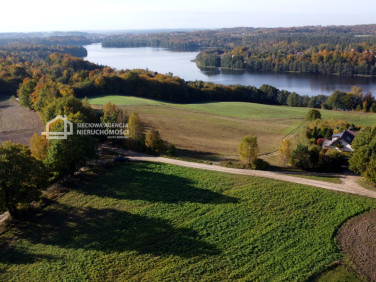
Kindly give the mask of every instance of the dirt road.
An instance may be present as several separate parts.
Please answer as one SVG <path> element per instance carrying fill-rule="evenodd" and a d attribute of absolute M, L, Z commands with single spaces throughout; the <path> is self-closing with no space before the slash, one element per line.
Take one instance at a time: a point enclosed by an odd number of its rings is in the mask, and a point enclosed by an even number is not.
<path fill-rule="evenodd" d="M 343 175 L 344 181 L 340 184 L 336 184 L 322 181 L 307 179 L 288 175 L 282 172 L 263 171 L 229 168 L 216 165 L 212 165 L 185 161 L 154 156 L 129 151 L 104 145 L 101 147 L 106 150 L 126 155 L 130 160 L 137 161 L 156 162 L 169 164 L 212 171 L 215 171 L 227 173 L 252 176 L 269 178 L 284 181 L 322 188 L 339 192 L 349 193 L 372 198 L 376 198 L 376 191 L 367 190 L 355 182 L 356 177 Z"/>

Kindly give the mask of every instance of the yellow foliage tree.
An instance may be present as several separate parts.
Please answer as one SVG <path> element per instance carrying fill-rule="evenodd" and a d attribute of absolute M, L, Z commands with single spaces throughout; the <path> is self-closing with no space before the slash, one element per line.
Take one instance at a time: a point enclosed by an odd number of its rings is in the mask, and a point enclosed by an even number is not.
<path fill-rule="evenodd" d="M 160 137 L 160 136 L 159 132 L 153 129 L 151 129 L 147 131 L 145 138 L 145 145 L 148 150 L 152 152 L 160 153 L 163 151 L 164 145 L 163 141 Z"/>
<path fill-rule="evenodd" d="M 48 143 L 45 137 L 43 136 L 41 136 L 36 133 L 34 133 L 30 140 L 30 148 L 31 154 L 35 159 L 40 160 L 44 160 L 46 157 L 47 153 Z"/>
<path fill-rule="evenodd" d="M 238 148 L 238 152 L 241 160 L 243 164 L 250 165 L 254 161 L 257 159 L 257 155 L 259 151 L 258 143 L 257 141 L 257 137 L 252 135 L 248 135 L 248 136 L 243 137 L 242 141 L 239 146 Z"/>
<path fill-rule="evenodd" d="M 130 116 L 128 122 L 129 137 L 132 139 L 137 140 L 141 138 L 143 129 L 142 126 L 139 116 L 137 112 L 133 112 Z"/>
<path fill-rule="evenodd" d="M 97 87 L 102 87 L 100 88 L 104 87 L 104 86 L 106 82 L 103 76 L 98 76 L 95 80 L 95 82 L 94 82 Z"/>
<path fill-rule="evenodd" d="M 287 138 L 285 138 L 282 142 L 280 147 L 279 148 L 279 154 L 281 161 L 282 165 L 285 166 L 289 163 L 289 161 L 291 150 L 291 141 Z"/>

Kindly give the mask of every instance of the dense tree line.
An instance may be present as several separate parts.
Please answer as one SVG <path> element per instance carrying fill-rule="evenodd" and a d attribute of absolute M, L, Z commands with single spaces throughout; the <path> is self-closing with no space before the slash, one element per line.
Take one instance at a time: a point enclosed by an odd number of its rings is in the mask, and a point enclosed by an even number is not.
<path fill-rule="evenodd" d="M 35 34 L 31 33 L 24 33 L 20 34 L 16 33 L 6 33 L 4 34 L 0 34 L 0 46 L 4 45 L 13 44 L 43 45 L 51 46 L 58 45 L 71 45 L 75 46 L 88 45 L 92 43 L 92 40 L 90 40 L 88 34 L 66 35 L 52 35 L 40 33 Z"/>
<path fill-rule="evenodd" d="M 373 50 L 376 50 L 376 44 L 370 45 L 362 44 L 350 47 L 336 46 L 332 46 L 328 45 L 316 47 L 310 47 L 299 53 L 294 46 L 284 44 L 277 48 L 258 48 L 238 47 L 231 50 L 217 49 L 213 50 L 209 49 L 202 52 L 196 57 L 196 62 L 199 66 L 208 67 L 218 67 L 232 69 L 244 69 L 256 72 L 272 71 L 279 72 L 296 72 L 307 73 L 336 74 L 345 76 L 360 75 L 376 75 L 376 55 Z"/>
<path fill-rule="evenodd" d="M 302 96 L 296 93 L 278 89 L 272 86 L 264 85 L 258 88 L 252 86 L 230 85 L 230 86 L 198 81 L 187 81 L 172 75 L 167 75 L 145 70 L 123 70 L 117 71 L 111 68 L 100 66 L 67 54 L 52 53 L 44 61 L 36 63 L 22 62 L 19 57 L 9 55 L 0 52 L 0 93 L 13 95 L 19 87 L 20 100 L 23 99 L 24 87 L 28 88 L 31 84 L 40 88 L 47 80 L 55 83 L 54 89 L 63 89 L 72 93 L 76 96 L 81 98 L 102 95 L 109 93 L 121 95 L 129 95 L 181 103 L 192 103 L 208 101 L 232 101 L 251 102 L 275 105 L 286 105 L 296 107 L 324 108 L 328 109 L 369 111 L 376 112 L 376 102 L 371 93 L 364 94 L 361 88 L 355 87 L 348 93 L 336 91 L 331 96 L 320 95 L 312 97 Z"/>
<path fill-rule="evenodd" d="M 339 46 L 339 47 L 357 45 L 365 42 L 368 44 L 375 43 L 375 35 L 376 25 L 360 25 L 356 26 L 301 27 L 285 28 L 245 28 L 247 27 L 212 30 L 205 30 L 189 32 L 173 32 L 138 34 L 121 34 L 105 36 L 102 40 L 102 46 L 107 47 L 161 47 L 182 50 L 201 50 L 209 48 L 217 48 L 221 47 L 232 48 L 243 46 L 253 49 L 264 48 L 278 48 L 279 45 L 287 44 L 297 52 L 307 50 L 309 47 L 322 45 Z"/>
<path fill-rule="evenodd" d="M 73 56 L 82 58 L 87 56 L 87 51 L 84 47 L 80 46 L 66 45 L 52 45 L 30 44 L 13 43 L 9 44 L 0 46 L 0 50 L 10 53 L 17 54 L 21 61 L 27 61 L 32 62 L 44 60 L 52 53 L 60 53 L 69 54 Z"/>
<path fill-rule="evenodd" d="M 42 63 L 34 64 L 23 62 L 17 57 L 2 56 L 0 52 L 0 92 L 6 94 L 14 94 L 20 83 L 24 81 L 21 85 L 19 93 L 32 82 L 35 86 L 41 81 L 52 81 L 67 88 L 78 97 L 90 97 L 109 93 L 123 95 L 129 95 L 162 100 L 181 103 L 191 103 L 207 101 L 234 101 L 251 102 L 276 105 L 286 105 L 298 107 L 306 107 L 345 110 L 376 111 L 376 105 L 375 100 L 371 93 L 363 94 L 362 89 L 355 87 L 348 93 L 336 91 L 330 96 L 319 95 L 314 97 L 302 96 L 296 93 L 278 89 L 268 85 L 263 85 L 259 88 L 248 86 L 235 85 L 229 86 L 221 85 L 208 82 L 196 81 L 187 82 L 177 76 L 166 75 L 144 70 L 125 70 L 117 71 L 111 68 L 100 66 L 67 54 L 52 53 Z"/>
<path fill-rule="evenodd" d="M 125 34 L 105 36 L 102 40 L 102 47 L 160 47 L 178 50 L 204 50 L 197 56 L 196 61 L 199 66 L 210 67 L 219 67 L 231 69 L 245 69 L 257 72 L 263 71 L 335 74 L 346 76 L 359 75 L 376 75 L 376 25 L 361 25 L 357 26 L 302 27 L 292 28 L 241 28 L 195 31 L 189 32 L 151 33 L 141 34 Z"/>

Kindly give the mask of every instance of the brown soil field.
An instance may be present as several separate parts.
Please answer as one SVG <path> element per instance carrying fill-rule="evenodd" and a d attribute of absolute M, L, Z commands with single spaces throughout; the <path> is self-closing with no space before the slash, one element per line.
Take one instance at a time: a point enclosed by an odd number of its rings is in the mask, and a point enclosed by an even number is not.
<path fill-rule="evenodd" d="M 44 126 L 38 114 L 23 107 L 18 104 L 18 102 L 11 100 L 8 99 L 4 100 L 0 100 L 0 143 L 1 143 L 7 140 L 10 140 L 17 143 L 29 144 L 30 138 L 36 131 L 39 135 L 43 130 Z"/>
<path fill-rule="evenodd" d="M 338 243 L 342 250 L 353 263 L 357 271 L 360 273 L 370 281 L 376 281 L 376 209 L 353 218 L 344 224 L 344 225 L 340 230 L 337 236 Z"/>

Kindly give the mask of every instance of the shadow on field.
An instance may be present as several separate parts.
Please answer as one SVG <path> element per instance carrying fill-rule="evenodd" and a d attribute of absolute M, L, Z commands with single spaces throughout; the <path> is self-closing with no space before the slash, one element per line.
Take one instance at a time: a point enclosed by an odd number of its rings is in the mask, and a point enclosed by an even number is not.
<path fill-rule="evenodd" d="M 48 261 L 55 260 L 57 259 L 53 256 L 37 254 L 31 254 L 22 250 L 17 249 L 14 247 L 6 247 L 8 248 L 1 249 L 0 252 L 0 263 L 7 264 L 29 264 L 33 263 L 37 261 Z"/>
<path fill-rule="evenodd" d="M 200 161 L 205 160 L 213 161 L 217 161 L 221 158 L 218 155 L 210 152 L 202 151 L 197 151 L 185 149 L 177 149 L 178 155 L 178 156 L 183 157 L 200 160 Z"/>
<path fill-rule="evenodd" d="M 13 227 L 17 228 L 20 234 L 18 238 L 26 240 L 34 244 L 40 244 L 53 245 L 65 248 L 96 250 L 100 251 L 111 252 L 136 251 L 143 254 L 166 255 L 175 255 L 183 257 L 191 257 L 205 254 L 212 255 L 220 253 L 215 246 L 199 240 L 195 232 L 186 228 L 175 228 L 165 220 L 157 218 L 151 218 L 113 209 L 96 209 L 92 208 L 78 209 L 56 203 L 47 209 L 40 215 L 27 222 L 18 223 Z"/>
<path fill-rule="evenodd" d="M 174 175 L 156 172 L 152 169 L 148 169 L 143 163 L 128 163 L 110 172 L 106 173 L 106 177 L 102 178 L 98 178 L 94 181 L 90 181 L 86 184 L 74 188 L 85 194 L 92 195 L 96 195 L 100 197 L 107 197 L 119 199 L 138 200 L 142 200 L 152 202 L 161 202 L 170 203 L 189 202 L 213 204 L 232 203 L 237 203 L 237 199 L 206 189 L 198 188 L 193 186 L 193 181 L 186 178 Z"/>

